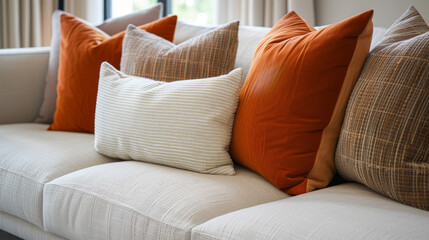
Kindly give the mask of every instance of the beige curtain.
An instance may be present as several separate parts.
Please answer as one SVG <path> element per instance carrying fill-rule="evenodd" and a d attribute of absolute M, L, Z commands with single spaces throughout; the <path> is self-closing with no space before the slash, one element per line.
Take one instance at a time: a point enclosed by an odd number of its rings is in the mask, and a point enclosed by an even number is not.
<path fill-rule="evenodd" d="M 0 0 L 0 48 L 13 48 L 26 47 L 47 46 L 50 44 L 51 28 L 51 13 L 57 8 L 56 4 L 57 0 Z"/>
<path fill-rule="evenodd" d="M 17 48 L 30 47 L 49 46 L 51 39 L 51 17 L 53 12 L 58 8 L 57 4 L 58 0 L 0 0 L 0 48 Z M 100 24 L 103 20 L 103 0 L 65 0 L 65 11 L 69 12 L 94 24 Z"/>
<path fill-rule="evenodd" d="M 236 20 L 240 20 L 241 25 L 262 26 L 271 27 L 283 16 L 289 11 L 294 10 L 312 25 L 315 21 L 314 12 L 314 0 L 216 0 L 216 19 L 215 17 L 216 24 L 222 24 Z"/>
<path fill-rule="evenodd" d="M 65 4 L 64 9 L 65 11 L 70 13 L 87 21 L 96 25 L 102 23 L 104 18 L 103 13 L 103 0 L 64 0 Z"/>

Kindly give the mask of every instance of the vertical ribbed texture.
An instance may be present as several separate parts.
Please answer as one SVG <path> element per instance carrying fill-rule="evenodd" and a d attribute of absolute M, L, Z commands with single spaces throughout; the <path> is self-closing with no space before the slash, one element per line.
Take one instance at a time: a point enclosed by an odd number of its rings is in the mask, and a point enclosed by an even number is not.
<path fill-rule="evenodd" d="M 336 165 L 341 175 L 348 179 L 363 183 L 374 190 L 387 196 L 412 206 L 429 210 L 429 64 L 429 28 L 415 8 L 411 7 L 390 27 L 380 44 L 370 53 L 360 77 L 350 98 L 336 153 Z"/>
<path fill-rule="evenodd" d="M 314 24 L 314 4 L 313 0 L 235 0 L 231 1 L 223 0 L 216 1 L 215 16 L 215 22 L 218 24 L 222 24 L 233 21 L 238 20 L 240 21 L 242 25 L 260 26 L 271 27 L 289 11 L 293 10 L 299 12 L 299 14 L 311 24 Z"/>
<path fill-rule="evenodd" d="M 50 37 L 50 15 L 56 9 L 55 0 L 6 0 L 0 0 L 0 48 L 12 48 L 31 47 L 48 46 Z"/>
<path fill-rule="evenodd" d="M 83 19 L 84 19 L 89 22 L 95 24 L 99 24 L 103 22 L 103 0 L 65 0 L 65 11 Z"/>
<path fill-rule="evenodd" d="M 237 69 L 226 75 L 211 78 L 177 81 L 169 83 L 132 76 L 128 76 L 116 70 L 109 64 L 105 62 L 101 66 L 100 78 L 95 117 L 95 147 L 97 151 L 108 156 L 123 159 L 132 159 L 161 164 L 204 173 L 233 175 L 234 171 L 232 162 L 228 152 L 234 116 L 238 101 L 238 94 L 242 78 L 242 69 Z"/>
<path fill-rule="evenodd" d="M 218 76 L 229 73 L 234 67 L 238 42 L 238 22 L 233 22 L 207 33 L 198 36 L 176 46 L 176 45 L 161 38 L 136 28 L 130 25 L 127 29 L 123 44 L 123 48 L 121 60 L 121 71 L 127 74 L 168 82 L 176 80 L 203 78 Z"/>

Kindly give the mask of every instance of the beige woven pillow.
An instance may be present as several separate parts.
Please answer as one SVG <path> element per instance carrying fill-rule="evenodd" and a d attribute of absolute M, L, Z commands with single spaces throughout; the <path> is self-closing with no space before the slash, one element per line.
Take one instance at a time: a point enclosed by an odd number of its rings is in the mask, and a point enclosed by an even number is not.
<path fill-rule="evenodd" d="M 150 79 L 127 75 L 115 69 L 105 61 L 101 66 L 95 118 L 95 149 L 102 154 L 116 158 L 137 160 L 171 166 L 203 173 L 233 175 L 234 171 L 233 164 L 228 152 L 234 116 L 238 102 L 238 96 L 242 79 L 242 69 L 236 69 L 228 74 L 211 78 L 178 81 L 172 82 L 155 81 Z"/>
<path fill-rule="evenodd" d="M 176 45 L 161 38 L 142 30 L 138 29 L 131 25 L 127 29 L 123 44 L 123 48 L 121 62 L 121 71 L 127 74 L 168 82 L 176 80 L 203 78 L 213 77 L 229 73 L 234 68 L 237 47 L 238 43 L 238 22 L 233 22 L 214 30 L 198 36 L 180 44 Z"/>
<path fill-rule="evenodd" d="M 423 209 L 429 210 L 429 27 L 414 7 L 410 7 L 388 30 L 378 46 L 369 55 L 349 101 L 336 152 L 336 166 L 339 172 L 344 178 L 362 183 L 376 191 L 406 204 Z"/>

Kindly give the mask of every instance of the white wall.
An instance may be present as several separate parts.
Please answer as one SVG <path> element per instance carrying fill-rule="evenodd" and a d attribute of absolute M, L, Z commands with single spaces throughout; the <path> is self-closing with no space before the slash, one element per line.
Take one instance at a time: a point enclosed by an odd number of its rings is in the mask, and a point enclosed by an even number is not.
<path fill-rule="evenodd" d="M 359 13 L 370 9 L 374 9 L 374 14 L 373 21 L 375 26 L 389 27 L 395 20 L 401 16 L 410 5 L 414 5 L 426 21 L 429 22 L 429 0 L 314 0 L 316 20 L 316 25 L 325 25 L 334 23 Z"/>

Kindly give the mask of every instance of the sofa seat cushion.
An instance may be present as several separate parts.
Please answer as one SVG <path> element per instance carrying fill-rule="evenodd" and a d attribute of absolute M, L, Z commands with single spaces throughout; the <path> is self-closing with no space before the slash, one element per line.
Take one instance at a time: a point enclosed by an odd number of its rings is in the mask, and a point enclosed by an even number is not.
<path fill-rule="evenodd" d="M 365 186 L 354 183 L 346 183 L 294 197 L 241 210 L 215 218 L 197 227 L 192 230 L 192 239 L 198 240 L 217 239 L 313 239 L 372 239 L 376 240 L 383 239 L 426 239 L 429 235 L 429 212 L 401 204 L 374 192 Z"/>
<path fill-rule="evenodd" d="M 287 194 L 283 193 L 257 174 L 237 165 L 235 176 L 209 175 L 143 162 L 131 161 L 109 163 L 80 170 L 59 178 L 45 185 L 44 198 L 44 218 L 45 230 L 72 239 L 189 239 L 193 227 L 220 215 L 251 206 L 286 198 Z"/>
<path fill-rule="evenodd" d="M 48 125 L 31 123 L 29 124 L 16 124 L 0 125 L 0 211 L 16 216 L 37 226 L 43 228 L 42 211 L 42 199 L 44 184 L 58 177 L 83 168 L 112 161 L 111 159 L 99 154 L 94 150 L 93 135 L 89 134 L 46 131 Z"/>

